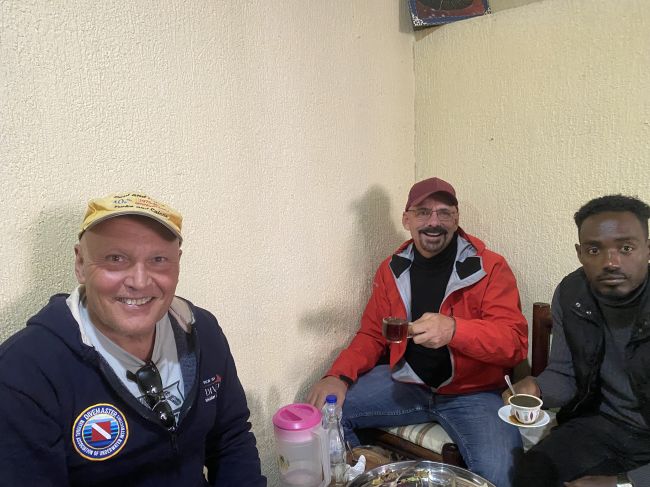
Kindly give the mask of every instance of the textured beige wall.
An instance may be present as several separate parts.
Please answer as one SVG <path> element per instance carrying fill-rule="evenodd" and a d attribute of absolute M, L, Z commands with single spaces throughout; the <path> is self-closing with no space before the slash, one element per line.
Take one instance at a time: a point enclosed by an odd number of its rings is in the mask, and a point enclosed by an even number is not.
<path fill-rule="evenodd" d="M 578 266 L 573 245 L 578 239 L 572 219 L 573 213 L 591 197 L 618 192 L 637 195 L 650 203 L 650 22 L 650 11 L 646 0 L 620 0 L 614 3 L 604 0 L 546 0 L 441 27 L 420 38 L 415 45 L 416 73 L 416 175 L 420 177 L 437 174 L 454 182 L 460 194 L 461 224 L 508 258 L 518 279 L 527 317 L 535 300 L 549 300 L 560 278 Z"/>
<path fill-rule="evenodd" d="M 0 3 L 0 210 L 5 224 L 0 252 L 0 340 L 19 329 L 52 293 L 68 291 L 75 285 L 72 247 L 87 198 L 126 188 L 147 191 L 172 203 L 185 215 L 185 239 L 179 293 L 215 313 L 229 338 L 250 403 L 265 473 L 276 483 L 271 417 L 276 408 L 299 399 L 350 337 L 369 293 L 372 270 L 406 234 L 398 227 L 404 196 L 414 179 L 414 101 L 413 34 L 405 4 L 393 0 L 317 1 L 165 1 L 39 2 L 14 0 Z"/>

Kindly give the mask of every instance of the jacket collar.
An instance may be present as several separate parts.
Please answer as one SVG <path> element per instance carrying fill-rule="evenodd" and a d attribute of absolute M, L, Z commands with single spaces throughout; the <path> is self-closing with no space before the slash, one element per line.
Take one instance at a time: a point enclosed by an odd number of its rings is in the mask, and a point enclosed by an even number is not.
<path fill-rule="evenodd" d="M 600 327 L 604 320 L 596 299 L 590 288 L 585 274 L 583 269 L 579 268 L 571 274 L 574 277 L 572 286 L 576 286 L 573 295 L 573 299 L 569 304 L 571 311 Z M 633 327 L 631 340 L 633 341 L 646 339 L 650 337 L 650 284 L 648 284 L 645 289 L 641 299 L 640 312 Z"/>
<path fill-rule="evenodd" d="M 486 274 L 483 268 L 482 261 L 480 254 L 485 250 L 485 244 L 479 239 L 468 234 L 459 227 L 458 232 L 458 243 L 457 254 L 455 260 L 454 272 L 456 279 L 459 283 L 463 283 L 461 287 L 472 284 L 478 281 Z M 410 268 L 414 258 L 414 244 L 412 238 L 401 245 L 393 255 L 389 265 L 396 279 L 399 279 L 402 274 Z"/>

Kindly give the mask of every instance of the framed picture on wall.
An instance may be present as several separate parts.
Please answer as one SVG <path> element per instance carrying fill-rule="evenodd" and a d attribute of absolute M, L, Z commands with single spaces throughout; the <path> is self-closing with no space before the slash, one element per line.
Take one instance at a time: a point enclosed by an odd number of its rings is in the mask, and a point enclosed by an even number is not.
<path fill-rule="evenodd" d="M 408 0 L 411 15 L 414 27 L 423 27 L 443 24 L 489 13 L 489 7 L 488 0 Z"/>

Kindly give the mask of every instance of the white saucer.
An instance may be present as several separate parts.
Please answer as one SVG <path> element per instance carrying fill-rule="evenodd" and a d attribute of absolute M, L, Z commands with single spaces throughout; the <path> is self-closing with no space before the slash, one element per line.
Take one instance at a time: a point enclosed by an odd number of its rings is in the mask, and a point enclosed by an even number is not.
<path fill-rule="evenodd" d="M 499 417 L 504 421 L 512 425 L 522 428 L 535 428 L 544 426 L 550 422 L 550 418 L 547 412 L 541 409 L 538 419 L 534 423 L 528 424 L 524 424 L 512 419 L 510 413 L 511 405 L 505 405 L 499 409 L 498 412 Z"/>

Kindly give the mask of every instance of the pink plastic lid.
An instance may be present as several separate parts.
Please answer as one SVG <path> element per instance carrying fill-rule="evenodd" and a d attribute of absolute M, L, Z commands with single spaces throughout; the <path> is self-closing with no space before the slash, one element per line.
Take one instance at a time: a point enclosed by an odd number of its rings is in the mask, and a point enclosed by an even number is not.
<path fill-rule="evenodd" d="M 281 408 L 274 414 L 273 419 L 274 425 L 283 430 L 303 430 L 311 428 L 321 423 L 322 418 L 322 414 L 320 410 L 309 404 L 303 403 L 298 403 L 285 406 Z"/>

